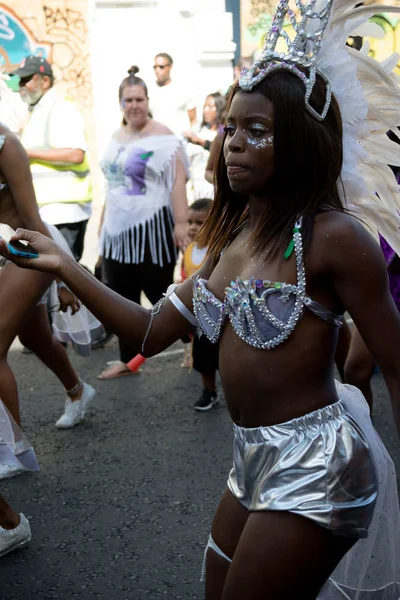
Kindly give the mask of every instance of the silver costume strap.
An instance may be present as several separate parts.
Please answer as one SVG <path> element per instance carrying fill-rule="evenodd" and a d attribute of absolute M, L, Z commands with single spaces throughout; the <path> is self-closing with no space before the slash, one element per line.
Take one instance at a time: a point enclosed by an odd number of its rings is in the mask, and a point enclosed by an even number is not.
<path fill-rule="evenodd" d="M 197 321 L 195 317 L 192 312 L 188 309 L 180 299 L 174 291 L 173 293 L 168 296 L 167 297 L 175 307 L 192 325 L 197 326 Z"/>

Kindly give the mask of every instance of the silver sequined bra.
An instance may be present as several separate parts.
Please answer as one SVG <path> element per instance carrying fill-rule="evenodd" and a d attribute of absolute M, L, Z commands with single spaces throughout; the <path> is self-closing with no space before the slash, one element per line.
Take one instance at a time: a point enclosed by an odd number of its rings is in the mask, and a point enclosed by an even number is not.
<path fill-rule="evenodd" d="M 229 319 L 237 335 L 248 344 L 258 349 L 272 349 L 288 338 L 306 309 L 337 328 L 343 324 L 343 317 L 335 314 L 307 296 L 300 220 L 295 225 L 293 236 L 294 249 L 296 258 L 297 285 L 252 278 L 245 281 L 238 278 L 226 288 L 223 303 L 207 289 L 207 280 L 199 278 L 194 279 L 193 302 L 193 309 L 199 328 L 211 342 L 215 343 L 219 340 L 225 321 Z"/>

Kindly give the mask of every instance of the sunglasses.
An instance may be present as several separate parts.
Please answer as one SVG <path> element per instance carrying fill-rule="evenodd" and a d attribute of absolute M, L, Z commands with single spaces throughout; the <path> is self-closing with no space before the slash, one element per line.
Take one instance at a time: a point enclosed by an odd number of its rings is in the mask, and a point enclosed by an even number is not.
<path fill-rule="evenodd" d="M 159 69 L 163 70 L 168 67 L 171 66 L 169 62 L 168 64 L 164 65 L 154 65 L 153 68 L 154 70 Z"/>
<path fill-rule="evenodd" d="M 21 77 L 19 81 L 19 85 L 20 87 L 24 87 L 25 85 L 31 81 L 35 74 L 31 74 L 33 75 L 22 77 Z"/>

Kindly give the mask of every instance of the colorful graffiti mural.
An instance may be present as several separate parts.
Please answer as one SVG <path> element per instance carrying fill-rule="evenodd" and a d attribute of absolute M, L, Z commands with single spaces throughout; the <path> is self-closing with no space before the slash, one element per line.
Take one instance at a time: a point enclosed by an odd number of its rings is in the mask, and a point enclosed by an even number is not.
<path fill-rule="evenodd" d="M 27 0 L 9 0 L 8 6 L 0 3 L 0 61 L 6 73 L 16 68 L 22 59 L 30 54 L 44 56 L 51 62 L 57 83 L 83 108 L 90 107 L 92 103 L 92 88 L 89 53 L 87 18 L 88 4 L 87 0 Z M 14 89 L 18 84 L 17 78 L 11 78 L 9 83 Z"/>
<path fill-rule="evenodd" d="M 10 7 L 0 4 L 0 56 L 2 61 L 2 65 L 5 71 L 8 72 L 16 68 L 24 57 L 30 54 L 44 56 L 51 62 L 52 44 L 50 43 L 37 40 L 32 32 Z"/>

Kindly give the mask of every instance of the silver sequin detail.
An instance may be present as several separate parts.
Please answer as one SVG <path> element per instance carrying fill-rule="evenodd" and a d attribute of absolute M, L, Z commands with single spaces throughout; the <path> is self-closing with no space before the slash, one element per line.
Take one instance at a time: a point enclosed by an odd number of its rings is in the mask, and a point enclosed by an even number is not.
<path fill-rule="evenodd" d="M 247 143 L 253 146 L 257 149 L 263 149 L 273 147 L 274 135 L 270 135 L 265 138 L 259 139 L 247 138 Z"/>
<path fill-rule="evenodd" d="M 257 280 L 253 279 L 243 281 L 239 278 L 225 289 L 224 303 L 217 299 L 206 287 L 206 281 L 199 278 L 195 278 L 193 293 L 193 310 L 202 331 L 212 343 L 216 343 L 219 339 L 225 319 L 229 317 L 234 330 L 239 337 L 248 344 L 259 349 L 273 349 L 288 338 L 296 326 L 305 308 L 306 290 L 306 283 L 301 232 L 302 218 L 295 225 L 295 232 L 293 236 L 297 275 L 297 285 L 267 281 L 261 281 L 265 290 L 258 296 L 257 291 Z M 296 297 L 292 313 L 287 322 L 281 321 L 268 309 L 266 300 L 269 293 L 280 293 L 280 300 L 284 303 L 292 296 Z M 256 306 L 267 322 L 274 326 L 280 332 L 275 337 L 267 341 L 263 340 L 256 325 L 251 307 L 252 304 Z M 211 317 L 207 308 L 207 303 L 218 308 L 218 320 L 216 321 Z"/>
<path fill-rule="evenodd" d="M 295 0 L 298 11 L 298 19 L 289 5 L 289 0 L 280 0 L 272 20 L 270 29 L 266 36 L 266 42 L 259 58 L 250 69 L 243 67 L 238 84 L 243 90 L 250 91 L 259 83 L 274 71 L 279 70 L 286 70 L 291 72 L 301 79 L 305 85 L 305 106 L 309 113 L 318 121 L 323 121 L 329 109 L 332 94 L 330 81 L 316 66 L 324 32 L 328 24 L 332 6 L 334 0 L 326 0 L 316 6 L 316 0 Z M 319 114 L 310 104 L 310 100 L 318 73 L 326 84 L 326 99 L 322 110 Z M 286 30 L 287 19 L 289 19 L 294 31 L 294 36 L 289 36 Z M 309 76 L 299 69 L 298 64 L 309 69 Z M 284 51 L 277 51 L 278 46 Z"/>

